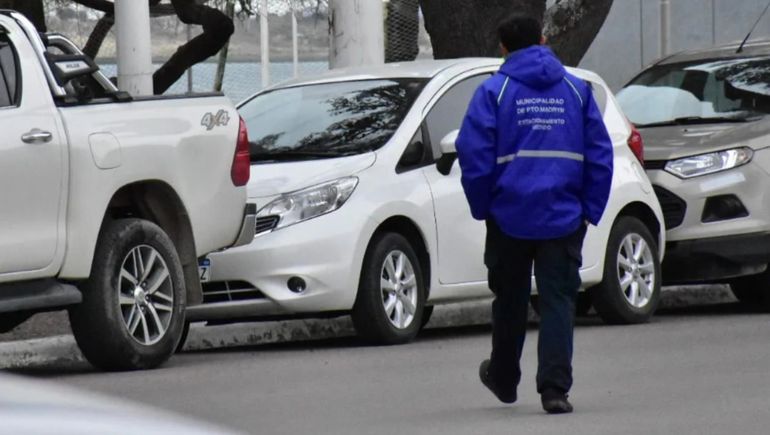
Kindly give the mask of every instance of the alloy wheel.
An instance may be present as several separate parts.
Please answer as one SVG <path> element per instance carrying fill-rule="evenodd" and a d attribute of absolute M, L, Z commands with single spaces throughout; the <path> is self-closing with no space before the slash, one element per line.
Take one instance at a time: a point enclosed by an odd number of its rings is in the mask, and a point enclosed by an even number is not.
<path fill-rule="evenodd" d="M 635 308 L 643 308 L 650 302 L 655 286 L 656 273 L 652 250 L 650 246 L 641 235 L 634 233 L 629 233 L 622 239 L 617 256 L 617 269 L 620 288 L 627 302 Z"/>
<path fill-rule="evenodd" d="M 160 341 L 166 333 L 170 325 L 173 311 L 174 299 L 173 286 L 168 268 L 160 253 L 152 247 L 147 245 L 141 245 L 132 249 L 124 259 L 121 266 L 118 286 L 119 294 L 119 302 L 125 326 L 133 339 L 143 345 L 152 345 Z"/>
<path fill-rule="evenodd" d="M 407 329 L 411 324 L 415 317 L 418 295 L 418 286 L 416 274 L 413 266 L 407 255 L 399 250 L 390 252 L 386 257 L 381 272 L 381 288 L 383 308 L 391 324 L 398 329 Z"/>

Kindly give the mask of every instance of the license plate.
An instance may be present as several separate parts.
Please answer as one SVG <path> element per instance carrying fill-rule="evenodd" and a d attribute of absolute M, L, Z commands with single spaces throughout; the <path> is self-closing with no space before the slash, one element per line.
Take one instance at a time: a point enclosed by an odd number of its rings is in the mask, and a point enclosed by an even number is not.
<path fill-rule="evenodd" d="M 210 278 L 211 265 L 211 261 L 207 258 L 199 261 L 199 273 L 200 281 L 203 283 L 209 282 Z"/>

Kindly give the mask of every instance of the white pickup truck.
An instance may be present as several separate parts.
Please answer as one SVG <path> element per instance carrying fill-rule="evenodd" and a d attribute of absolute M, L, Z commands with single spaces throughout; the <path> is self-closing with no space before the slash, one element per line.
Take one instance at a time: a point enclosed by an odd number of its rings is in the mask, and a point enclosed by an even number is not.
<path fill-rule="evenodd" d="M 157 367 L 172 355 L 184 329 L 186 307 L 202 302 L 197 260 L 209 252 L 253 241 L 256 209 L 245 202 L 250 161 L 247 132 L 230 101 L 221 95 L 135 98 L 119 91 L 70 41 L 59 35 L 38 35 L 31 23 L 18 13 L 0 10 L 0 270 L 0 331 L 10 330 L 37 312 L 67 308 L 76 341 L 89 362 L 107 371 Z"/>

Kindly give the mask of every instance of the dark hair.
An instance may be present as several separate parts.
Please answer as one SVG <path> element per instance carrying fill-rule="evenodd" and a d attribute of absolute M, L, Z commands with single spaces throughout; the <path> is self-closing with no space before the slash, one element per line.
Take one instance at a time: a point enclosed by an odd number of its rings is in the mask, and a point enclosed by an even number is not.
<path fill-rule="evenodd" d="M 498 28 L 498 33 L 500 41 L 505 47 L 510 52 L 540 44 L 542 36 L 542 26 L 539 20 L 529 15 L 515 14 L 502 21 Z"/>

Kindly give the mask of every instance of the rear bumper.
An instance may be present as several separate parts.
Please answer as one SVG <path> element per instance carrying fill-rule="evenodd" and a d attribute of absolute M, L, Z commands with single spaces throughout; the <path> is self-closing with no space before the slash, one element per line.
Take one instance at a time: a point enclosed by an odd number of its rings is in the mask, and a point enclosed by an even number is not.
<path fill-rule="evenodd" d="M 241 228 L 235 241 L 230 247 L 236 247 L 248 245 L 254 240 L 256 228 L 257 214 L 257 206 L 253 203 L 247 203 L 245 207 L 243 220 Z"/>
<path fill-rule="evenodd" d="M 717 282 L 736 277 L 763 272 L 770 261 L 770 232 L 761 232 L 721 237 L 668 242 L 667 246 L 666 255 L 663 265 L 663 285 L 673 284 L 705 282 Z"/>

